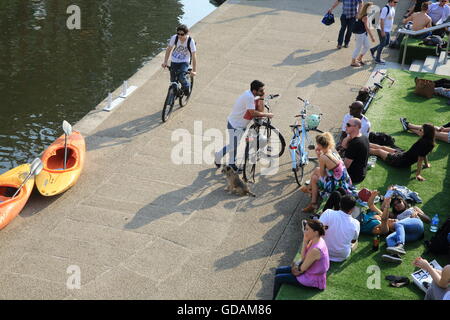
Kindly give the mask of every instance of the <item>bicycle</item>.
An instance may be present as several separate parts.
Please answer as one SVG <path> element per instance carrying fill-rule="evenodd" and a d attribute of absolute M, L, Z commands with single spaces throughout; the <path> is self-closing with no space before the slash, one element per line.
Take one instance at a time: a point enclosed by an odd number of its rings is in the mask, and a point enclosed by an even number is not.
<path fill-rule="evenodd" d="M 245 182 L 249 182 L 251 177 L 253 182 L 255 182 L 255 178 L 256 166 L 262 157 L 273 159 L 281 157 L 284 152 L 286 144 L 284 138 L 278 129 L 271 124 L 271 118 L 253 118 L 254 123 L 250 127 L 246 139 L 243 173 L 243 178 Z M 270 111 L 270 107 L 269 100 L 279 97 L 279 93 L 272 95 L 268 95 L 264 100 L 264 106 L 268 113 Z"/>
<path fill-rule="evenodd" d="M 296 115 L 295 118 L 301 118 L 301 124 L 297 119 L 293 125 L 290 125 L 294 134 L 291 140 L 289 147 L 291 155 L 292 165 L 292 170 L 294 174 L 296 182 L 300 187 L 304 173 L 304 167 L 308 164 L 309 160 L 316 160 L 318 157 L 310 157 L 309 152 L 306 148 L 306 144 L 308 143 L 308 149 L 313 151 L 315 147 L 314 140 L 310 138 L 310 132 L 324 133 L 317 128 L 321 120 L 322 113 L 314 114 L 309 114 L 307 109 L 312 107 L 308 100 L 305 100 L 300 97 L 296 97 L 304 103 L 299 115 Z"/>
<path fill-rule="evenodd" d="M 368 99 L 364 106 L 362 113 L 365 114 L 367 111 L 372 101 L 374 100 L 375 96 L 379 89 L 381 89 L 384 87 L 380 84 L 382 83 L 384 79 L 388 79 L 390 82 L 389 89 L 394 84 L 395 80 L 388 75 L 387 72 L 384 73 L 378 70 L 378 72 L 377 70 L 373 76 L 374 79 L 379 73 L 382 76 L 379 82 L 375 82 L 373 88 L 368 87 Z"/>
<path fill-rule="evenodd" d="M 192 93 L 194 82 L 194 78 L 191 74 L 192 68 L 189 68 L 187 72 L 184 72 L 185 75 L 189 75 L 188 80 L 190 83 L 190 90 L 187 96 L 182 89 L 182 85 L 179 81 L 178 76 L 174 82 L 170 82 L 162 113 L 162 121 L 165 122 L 168 120 L 173 110 L 174 105 L 177 98 L 179 101 L 180 108 L 186 106 L 189 101 L 190 97 Z M 169 71 L 172 69 L 168 66 Z"/>

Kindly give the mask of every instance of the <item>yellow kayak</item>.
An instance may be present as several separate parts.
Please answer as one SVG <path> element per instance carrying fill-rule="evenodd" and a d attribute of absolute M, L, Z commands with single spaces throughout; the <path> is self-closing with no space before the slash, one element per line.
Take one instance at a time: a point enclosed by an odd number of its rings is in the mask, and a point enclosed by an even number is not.
<path fill-rule="evenodd" d="M 65 140 L 63 135 L 53 142 L 44 152 L 41 159 L 44 167 L 40 174 L 36 176 L 36 186 L 40 193 L 45 196 L 53 196 L 64 192 L 76 183 L 82 171 L 85 159 L 85 143 L 84 139 L 80 133 L 75 131 L 68 136 L 67 147 L 68 151 L 67 156 L 67 165 L 64 171 L 64 144 Z"/>

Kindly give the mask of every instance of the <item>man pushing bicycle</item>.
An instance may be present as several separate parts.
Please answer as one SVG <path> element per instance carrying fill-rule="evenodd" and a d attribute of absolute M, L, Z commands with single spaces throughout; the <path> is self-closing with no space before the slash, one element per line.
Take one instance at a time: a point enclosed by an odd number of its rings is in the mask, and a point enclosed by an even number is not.
<path fill-rule="evenodd" d="M 189 73 L 193 76 L 196 75 L 197 66 L 196 49 L 196 45 L 194 39 L 189 36 L 189 28 L 183 24 L 177 27 L 177 34 L 173 35 L 166 50 L 164 61 L 161 67 L 166 68 L 168 64 L 169 57 L 171 57 L 171 65 L 170 72 L 171 82 L 175 82 L 177 77 L 181 84 L 185 95 L 188 96 L 190 92 L 190 83 L 187 79 L 186 76 L 191 63 L 192 63 L 192 71 Z"/>
<path fill-rule="evenodd" d="M 248 125 L 254 117 L 264 117 L 273 118 L 273 113 L 264 112 L 264 106 L 259 102 L 264 100 L 265 90 L 264 85 L 261 81 L 255 80 L 250 84 L 250 90 L 245 91 L 236 101 L 230 114 L 227 119 L 228 120 L 227 127 L 229 135 L 229 144 L 215 154 L 215 163 L 217 167 L 220 167 L 222 158 L 228 153 L 230 153 L 230 159 L 229 164 L 235 171 L 239 171 L 235 163 L 236 159 L 236 154 L 241 138 L 245 131 Z"/>

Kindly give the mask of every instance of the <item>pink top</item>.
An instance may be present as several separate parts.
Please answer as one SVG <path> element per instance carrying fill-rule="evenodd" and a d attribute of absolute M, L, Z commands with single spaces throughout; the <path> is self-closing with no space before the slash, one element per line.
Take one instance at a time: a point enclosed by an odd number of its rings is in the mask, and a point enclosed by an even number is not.
<path fill-rule="evenodd" d="M 312 249 L 315 248 L 319 249 L 321 253 L 320 259 L 315 261 L 305 272 L 296 278 L 302 285 L 310 287 L 315 287 L 324 290 L 326 287 L 326 274 L 330 266 L 328 251 L 325 241 L 321 237 L 318 242 L 306 250 L 305 255 Z"/>

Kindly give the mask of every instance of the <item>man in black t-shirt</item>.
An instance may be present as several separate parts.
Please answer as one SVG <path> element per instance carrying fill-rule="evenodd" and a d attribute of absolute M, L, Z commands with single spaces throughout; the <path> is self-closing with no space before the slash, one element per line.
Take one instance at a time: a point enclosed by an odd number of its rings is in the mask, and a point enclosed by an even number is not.
<path fill-rule="evenodd" d="M 353 118 L 346 123 L 346 129 L 347 137 L 342 140 L 342 145 L 345 149 L 345 154 L 344 163 L 351 178 L 353 184 L 357 184 L 363 181 L 366 175 L 367 169 L 367 163 L 369 155 L 369 142 L 368 138 L 360 133 L 361 125 L 361 119 Z"/>

